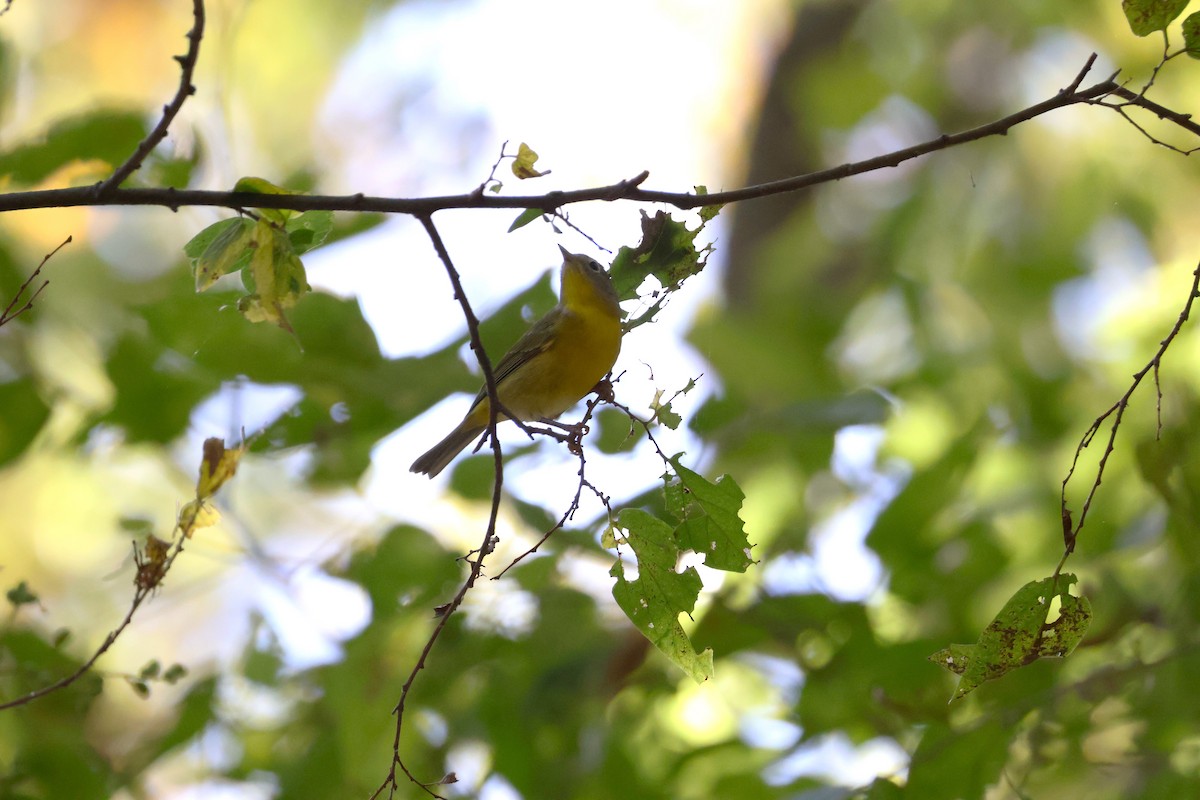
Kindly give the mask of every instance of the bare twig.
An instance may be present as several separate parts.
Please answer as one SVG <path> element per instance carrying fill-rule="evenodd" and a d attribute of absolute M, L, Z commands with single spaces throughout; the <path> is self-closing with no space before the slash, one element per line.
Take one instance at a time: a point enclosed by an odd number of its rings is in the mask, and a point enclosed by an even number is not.
<path fill-rule="evenodd" d="M 199 54 L 199 48 L 203 35 L 205 23 L 205 12 L 203 0 L 193 0 L 193 26 L 187 34 L 189 45 L 186 55 L 174 57 L 182 69 L 178 90 L 171 102 L 164 106 L 162 115 L 158 123 L 124 163 L 120 165 L 108 179 L 87 189 L 99 200 L 106 200 L 134 172 L 139 169 L 146 157 L 167 135 L 169 127 L 179 112 L 187 98 L 196 91 L 192 78 Z"/>
<path fill-rule="evenodd" d="M 587 487 L 606 508 L 611 523 L 612 513 L 609 497 L 586 479 L 586 457 L 579 440 L 586 431 L 586 427 L 598 405 L 611 400 L 598 394 L 588 400 L 586 410 L 579 423 L 569 426 L 577 431 L 574 435 L 561 433 L 548 429 L 534 429 L 534 432 L 545 434 L 561 441 L 566 441 L 579 458 L 579 468 L 577 473 L 579 480 L 573 499 L 557 522 L 551 527 L 528 549 L 516 557 L 499 573 L 491 579 L 498 580 L 524 559 L 537 552 L 554 533 L 562 529 L 580 508 L 583 490 Z"/>
<path fill-rule="evenodd" d="M 180 535 L 176 540 L 165 562 L 157 570 L 157 581 L 152 584 L 140 580 L 144 574 L 135 543 L 135 558 L 139 559 L 139 569 L 135 577 L 135 591 L 130 607 L 121 623 L 109 633 L 101 644 L 88 659 L 73 672 L 50 684 L 12 700 L 0 704 L 0 711 L 24 705 L 72 685 L 90 671 L 94 665 L 112 646 L 131 623 L 136 612 L 147 598 L 155 591 L 176 557 L 182 552 L 184 536 Z"/>
<path fill-rule="evenodd" d="M 230 462 L 223 458 L 227 451 L 222 440 L 210 439 L 205 442 L 204 457 L 194 501 L 188 504 L 179 513 L 170 543 L 151 535 L 141 550 L 134 542 L 134 560 L 137 567 L 134 577 L 135 591 L 129 608 L 123 620 L 108 635 L 88 659 L 73 672 L 48 685 L 0 705 L 0 711 L 24 705 L 71 685 L 90 671 L 94 665 L 112 646 L 131 623 L 135 614 L 145 601 L 159 588 L 177 557 L 183 552 L 184 544 L 203 523 L 198 522 L 199 512 L 221 485 L 231 477 L 236 469 L 236 456 Z"/>
<path fill-rule="evenodd" d="M 50 280 L 44 279 L 40 284 L 18 308 L 18 304 L 31 285 L 39 276 L 42 269 L 50 259 L 67 244 L 72 242 L 73 238 L 69 236 L 44 257 L 37 267 L 21 285 L 8 305 L 0 315 L 0 327 L 33 308 L 33 302 L 48 285 Z"/>
<path fill-rule="evenodd" d="M 495 467 L 491 508 L 485 533 L 479 548 L 464 559 L 469 565 L 468 575 L 453 598 L 438 609 L 438 621 L 401 689 L 399 700 L 393 710 L 396 718 L 392 763 L 387 776 L 371 797 L 376 798 L 386 789 L 391 797 L 398 789 L 397 768 L 414 784 L 433 797 L 442 798 L 430 787 L 441 785 L 444 779 L 426 783 L 417 779 L 405 764 L 399 752 L 407 699 L 418 675 L 424 668 L 429 656 L 453 614 L 481 576 L 485 557 L 493 550 L 503 483 L 503 453 L 495 432 L 501 408 L 497 395 L 495 375 L 480 338 L 479 321 L 469 302 L 456 269 L 441 236 L 429 215 L 418 215 L 446 271 L 468 325 L 470 342 L 485 378 L 485 386 L 489 399 L 488 435 L 491 441 Z"/>
<path fill-rule="evenodd" d="M 1115 448 L 1116 436 L 1124 414 L 1134 393 L 1146 375 L 1152 373 L 1156 388 L 1158 424 L 1161 431 L 1161 388 L 1159 384 L 1159 369 L 1164 355 L 1189 318 L 1194 301 L 1200 294 L 1200 263 L 1193 272 L 1193 282 L 1187 299 L 1172 329 L 1160 343 L 1158 350 L 1145 366 L 1133 375 L 1129 388 L 1116 402 L 1094 420 L 1081 439 L 1077 447 L 1070 467 L 1062 482 L 1060 499 L 1064 538 L 1064 553 L 1054 573 L 1057 577 L 1070 554 L 1074 551 L 1078 535 L 1084 525 L 1092 502 L 1101 484 L 1108 460 Z M 1067 488 L 1083 451 L 1090 445 L 1105 423 L 1111 417 L 1105 449 L 1099 460 L 1094 481 L 1086 497 L 1077 519 L 1072 523 L 1072 515 L 1066 499 Z"/>

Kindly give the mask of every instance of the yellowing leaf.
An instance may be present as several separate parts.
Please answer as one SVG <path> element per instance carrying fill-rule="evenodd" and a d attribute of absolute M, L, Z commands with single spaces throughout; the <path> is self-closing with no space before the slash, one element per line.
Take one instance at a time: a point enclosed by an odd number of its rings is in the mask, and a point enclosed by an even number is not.
<path fill-rule="evenodd" d="M 255 222 L 247 218 L 240 217 L 221 221 L 208 227 L 189 242 L 183 250 L 190 255 L 196 248 L 201 250 L 192 260 L 196 291 L 201 292 L 209 288 L 221 277 L 242 267 L 250 254 L 248 248 Z"/>
<path fill-rule="evenodd" d="M 511 168 L 514 175 L 520 179 L 527 179 L 540 177 L 550 173 L 539 171 L 533 166 L 538 159 L 538 154 L 522 142 L 519 146 L 518 151 Z"/>
<path fill-rule="evenodd" d="M 237 181 L 234 187 L 234 192 L 245 192 L 261 194 L 286 195 L 295 195 L 303 193 L 275 185 L 265 179 L 253 177 L 243 177 Z M 258 211 L 264 219 L 281 224 L 285 222 L 296 212 L 283 209 L 267 209 L 257 208 Z"/>
<path fill-rule="evenodd" d="M 305 268 L 294 250 L 287 234 L 281 229 L 264 220 L 258 220 L 250 242 L 253 250 L 249 263 L 243 271 L 243 281 L 253 293 L 239 301 L 238 309 L 251 322 L 270 321 L 290 331 L 291 327 L 283 313 L 284 309 L 293 307 L 302 295 L 312 288 L 307 284 Z"/>
<path fill-rule="evenodd" d="M 217 524 L 220 520 L 220 513 L 207 502 L 199 500 L 193 500 L 183 506 L 179 513 L 177 524 L 184 535 L 190 538 L 197 529 L 208 527 Z"/>
<path fill-rule="evenodd" d="M 221 486 L 235 474 L 241 457 L 245 451 L 244 446 L 232 449 L 226 449 L 223 439 L 213 437 L 206 440 L 203 445 L 203 456 L 199 471 L 196 496 L 202 501 L 213 496 Z"/>

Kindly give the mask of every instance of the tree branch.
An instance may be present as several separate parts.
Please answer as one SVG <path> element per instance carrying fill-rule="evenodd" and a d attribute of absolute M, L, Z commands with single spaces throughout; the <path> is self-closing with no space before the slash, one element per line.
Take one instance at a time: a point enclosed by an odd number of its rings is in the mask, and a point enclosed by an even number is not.
<path fill-rule="evenodd" d="M 52 257 L 67 244 L 72 242 L 73 237 L 69 236 L 44 257 L 37 267 L 21 285 L 6 308 L 0 314 L 0 326 L 7 324 L 23 313 L 32 309 L 34 301 L 49 284 L 49 280 L 45 278 L 20 307 L 16 307 L 31 285 L 39 276 L 43 268 Z"/>
<path fill-rule="evenodd" d="M 1070 467 L 1062 482 L 1060 498 L 1064 540 L 1064 553 L 1055 571 L 1056 578 L 1070 554 L 1074 551 L 1077 537 L 1084 524 L 1094 498 L 1102 482 L 1103 476 L 1109 457 L 1115 449 L 1117 433 L 1132 397 L 1143 379 L 1152 372 L 1158 395 L 1158 411 L 1161 416 L 1161 390 L 1158 382 L 1160 364 L 1167 351 L 1190 316 L 1194 302 L 1200 295 L 1200 263 L 1193 272 L 1193 281 L 1187 298 L 1172 329 L 1161 342 L 1156 353 L 1132 378 L 1131 384 L 1121 398 L 1094 420 L 1078 444 Z M 1110 416 L 1112 418 L 1104 451 L 1100 458 L 1094 480 L 1082 506 L 1078 519 L 1072 525 L 1072 516 L 1067 502 L 1066 491 L 1082 453 L 1092 442 Z"/>
<path fill-rule="evenodd" d="M 406 702 L 417 677 L 452 616 L 481 576 L 485 557 L 493 550 L 503 484 L 503 453 L 495 432 L 501 407 L 498 396 L 494 371 L 482 343 L 479 331 L 479 321 L 470 304 L 456 269 L 440 234 L 428 213 L 418 217 L 447 273 L 468 326 L 470 342 L 484 376 L 489 405 L 488 435 L 493 453 L 495 469 L 490 513 L 484 536 L 479 548 L 464 559 L 469 565 L 468 575 L 453 598 L 438 610 L 439 619 L 402 687 L 399 699 L 393 710 L 396 717 L 392 765 L 385 779 L 372 796 L 377 797 L 389 786 L 393 793 L 397 789 L 396 770 L 400 769 L 408 779 L 432 797 L 442 798 L 429 787 L 446 782 L 447 778 L 431 783 L 419 781 L 406 766 L 400 754 L 400 745 Z"/>
<path fill-rule="evenodd" d="M 163 107 L 163 113 L 157 125 L 123 164 L 118 167 L 108 179 L 89 188 L 96 200 L 105 200 L 134 172 L 138 169 L 149 154 L 166 136 L 170 125 L 182 107 L 188 96 L 193 95 L 196 89 L 192 82 L 192 78 L 199 54 L 199 48 L 203 35 L 205 23 L 205 12 L 203 0 L 193 0 L 193 28 L 188 32 L 189 48 L 185 55 L 175 57 L 181 68 L 180 84 L 172 101 Z"/>
<path fill-rule="evenodd" d="M 53 207 L 99 206 L 160 206 L 176 210 L 185 206 L 288 209 L 298 211 L 318 210 L 396 213 L 424 217 L 445 209 L 539 209 L 549 214 L 569 204 L 596 201 L 657 202 L 683 209 L 741 201 L 786 193 L 895 166 L 924 155 L 988 137 L 1007 134 L 1010 129 L 1049 112 L 1081 103 L 1118 108 L 1134 104 L 1200 137 L 1200 127 L 1187 115 L 1174 112 L 1118 85 L 1112 78 L 1080 90 L 1073 84 L 1047 100 L 987 124 L 954 134 L 946 134 L 919 144 L 887 154 L 802 175 L 727 191 L 707 194 L 648 190 L 641 187 L 649 175 L 647 171 L 611 185 L 568 191 L 555 191 L 540 195 L 495 196 L 476 190 L 463 194 L 421 198 L 385 198 L 360 194 L 339 196 L 270 194 L 166 188 L 116 188 L 98 197 L 103 185 L 0 194 L 0 211 Z M 1110 94 L 1127 101 L 1119 106 L 1099 102 Z"/>

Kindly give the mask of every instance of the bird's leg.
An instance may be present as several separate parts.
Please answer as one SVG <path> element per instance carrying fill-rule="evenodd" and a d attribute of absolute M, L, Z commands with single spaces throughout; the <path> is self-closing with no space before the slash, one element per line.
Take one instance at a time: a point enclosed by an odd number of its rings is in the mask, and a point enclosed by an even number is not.
<path fill-rule="evenodd" d="M 611 403 L 615 401 L 615 394 L 613 384 L 607 375 L 599 381 L 591 390 L 603 401 Z"/>
<path fill-rule="evenodd" d="M 540 418 L 539 422 L 553 429 L 557 429 L 563 433 L 558 433 L 553 430 L 546 431 L 547 434 L 567 444 L 569 451 L 578 456 L 582 451 L 582 439 L 590 430 L 589 426 L 583 422 L 572 424 L 564 423 L 548 418 Z"/>

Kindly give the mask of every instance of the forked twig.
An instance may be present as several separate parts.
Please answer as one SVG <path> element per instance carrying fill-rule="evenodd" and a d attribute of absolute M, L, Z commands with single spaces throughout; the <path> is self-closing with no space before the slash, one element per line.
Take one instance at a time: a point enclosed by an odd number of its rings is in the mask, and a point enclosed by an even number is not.
<path fill-rule="evenodd" d="M 33 308 L 33 302 L 48 285 L 50 280 L 44 279 L 40 284 L 18 308 L 18 304 L 31 285 L 40 275 L 42 269 L 53 256 L 66 245 L 73 241 L 73 237 L 69 236 L 45 256 L 38 266 L 20 286 L 11 301 L 0 315 L 0 327 Z"/>
<path fill-rule="evenodd" d="M 1159 383 L 1159 369 L 1164 355 L 1189 318 L 1193 304 L 1200 293 L 1200 263 L 1193 272 L 1193 282 L 1187 299 L 1171 331 L 1160 342 L 1158 350 L 1145 366 L 1133 375 L 1130 386 L 1118 400 L 1093 421 L 1077 445 L 1071 465 L 1062 482 L 1060 498 L 1064 540 L 1064 553 L 1054 573 L 1056 578 L 1070 554 L 1074 551 L 1078 535 L 1084 525 L 1093 500 L 1101 484 L 1109 457 L 1114 451 L 1117 432 L 1132 396 L 1146 375 L 1151 373 L 1156 387 L 1158 426 L 1161 432 L 1161 387 Z M 1067 488 L 1083 451 L 1090 445 L 1105 423 L 1111 418 L 1105 449 L 1099 460 L 1094 481 L 1085 499 L 1077 519 L 1073 521 L 1066 497 Z"/>

